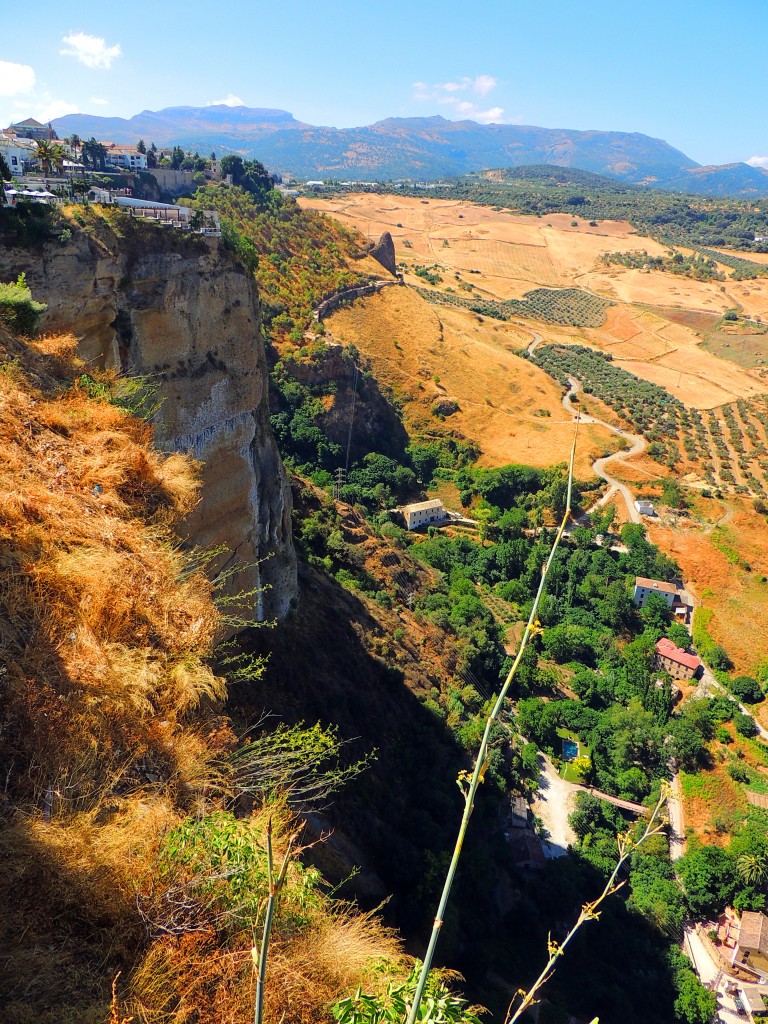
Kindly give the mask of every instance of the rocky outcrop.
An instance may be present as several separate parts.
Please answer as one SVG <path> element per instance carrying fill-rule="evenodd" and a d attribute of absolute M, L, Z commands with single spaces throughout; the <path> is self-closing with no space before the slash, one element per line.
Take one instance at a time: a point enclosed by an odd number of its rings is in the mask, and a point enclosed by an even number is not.
<path fill-rule="evenodd" d="M 395 277 L 397 274 L 396 259 L 394 243 L 390 232 L 385 231 L 370 252 L 370 255 Z"/>
<path fill-rule="evenodd" d="M 329 342 L 323 350 L 306 361 L 292 361 L 284 363 L 284 371 L 316 394 L 325 392 L 326 398 L 323 402 L 323 411 L 317 414 L 316 422 L 328 439 L 346 451 L 348 444 L 351 461 L 360 459 L 370 452 L 378 452 L 399 460 L 403 459 L 403 452 L 409 443 L 408 435 L 390 397 L 383 393 L 369 366 L 361 364 L 359 357 L 353 358 L 349 350 L 337 343 Z"/>
<path fill-rule="evenodd" d="M 0 249 L 0 280 L 10 280 L 23 270 L 36 298 L 49 304 L 43 330 L 72 331 L 80 340 L 79 352 L 88 363 L 150 378 L 161 404 L 155 419 L 156 442 L 164 449 L 189 453 L 202 463 L 202 498 L 186 525 L 188 540 L 201 548 L 225 548 L 215 567 L 232 569 L 229 590 L 252 592 L 243 617 L 261 620 L 284 617 L 297 592 L 296 568 L 290 523 L 290 490 L 269 424 L 268 380 L 255 283 L 244 267 L 213 240 L 125 218 L 117 231 L 98 220 L 63 243 L 53 242 L 40 249 Z"/>

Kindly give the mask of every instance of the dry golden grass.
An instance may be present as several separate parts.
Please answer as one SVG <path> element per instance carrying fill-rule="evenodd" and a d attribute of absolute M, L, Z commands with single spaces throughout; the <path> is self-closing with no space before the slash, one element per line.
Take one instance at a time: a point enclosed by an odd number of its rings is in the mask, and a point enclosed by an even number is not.
<path fill-rule="evenodd" d="M 123 1024 L 130 1020 L 168 1024 L 233 1024 L 253 1018 L 252 931 L 235 931 L 229 916 L 195 901 L 194 880 L 183 892 L 192 902 L 174 902 L 185 868 L 161 872 L 165 836 L 183 821 L 230 805 L 232 783 L 225 756 L 236 743 L 228 720 L 219 714 L 225 683 L 207 665 L 220 622 L 209 583 L 178 551 L 172 527 L 197 501 L 197 467 L 179 456 L 165 457 L 151 448 L 151 430 L 103 400 L 93 400 L 80 388 L 72 338 L 50 338 L 34 346 L 0 334 L 0 648 L 3 657 L 0 764 L 2 775 L 0 849 L 0 942 L 4 1024 Z M 369 982 L 374 964 L 387 964 L 383 977 L 405 973 L 405 960 L 395 937 L 374 918 L 333 904 L 319 892 L 308 897 L 308 921 L 277 915 L 266 995 L 267 1020 L 305 1023 L 328 1020 L 328 1003 Z M 274 821 L 277 860 L 295 823 L 284 805 L 273 802 L 252 812 L 249 823 L 262 833 Z M 292 863 L 286 888 L 297 903 L 305 876 Z"/>
<path fill-rule="evenodd" d="M 561 387 L 536 366 L 514 354 L 530 342 L 531 335 L 514 324 L 490 320 L 463 310 L 431 305 L 409 289 L 391 288 L 334 314 L 325 324 L 332 337 L 344 344 L 354 343 L 372 362 L 377 378 L 390 386 L 403 402 L 408 431 L 415 434 L 456 430 L 479 444 L 483 466 L 517 462 L 545 467 L 567 459 L 573 436 L 573 422 L 561 405 Z M 577 463 L 577 474 L 589 477 L 591 461 L 609 448 L 611 435 L 603 428 L 592 426 L 583 428 Z M 460 409 L 441 423 L 430 411 L 440 398 L 455 399 Z"/>
<path fill-rule="evenodd" d="M 24 748 L 30 771 L 23 773 L 26 797 L 39 803 L 42 793 L 66 791 L 65 805 L 75 807 L 101 793 L 129 762 L 148 758 L 161 778 L 181 778 L 173 740 L 184 718 L 204 700 L 221 699 L 224 685 L 203 661 L 211 652 L 218 621 L 209 583 L 200 572 L 185 573 L 186 561 L 175 547 L 170 528 L 196 502 L 196 467 L 180 456 L 165 457 L 150 448 L 150 428 L 106 402 L 90 399 L 77 385 L 78 367 L 72 356 L 73 339 L 46 339 L 35 348 L 4 338 L 5 372 L 0 373 L 0 444 L 0 536 L 3 572 L 0 594 L 4 610 L 2 628 L 10 729 L 7 739 Z M 154 734 L 156 719 L 165 717 L 167 736 Z"/>
<path fill-rule="evenodd" d="M 266 1021 L 283 1021 L 287 1024 L 319 1024 L 328 1020 L 328 1006 L 353 992 L 359 984 L 372 993 L 394 975 L 403 973 L 406 961 L 397 938 L 374 917 L 343 908 L 332 914 L 324 912 L 294 936 L 276 937 L 269 956 L 264 1012 Z M 125 1011 L 146 1024 L 184 1024 L 193 1019 L 200 1024 L 239 1024 L 253 1017 L 254 989 L 251 937 L 245 934 L 222 947 L 212 934 L 199 933 L 155 940 L 132 978 L 130 990 L 122 1005 Z"/>

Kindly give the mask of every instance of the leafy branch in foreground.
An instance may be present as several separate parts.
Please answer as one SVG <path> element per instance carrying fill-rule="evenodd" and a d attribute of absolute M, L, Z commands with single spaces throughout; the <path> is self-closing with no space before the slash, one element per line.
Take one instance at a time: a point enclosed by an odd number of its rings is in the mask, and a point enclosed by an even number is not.
<path fill-rule="evenodd" d="M 411 997 L 417 983 L 419 964 L 417 960 L 407 980 L 401 983 L 391 981 L 381 996 L 365 994 L 360 987 L 354 996 L 342 999 L 331 1010 L 338 1024 L 400 1024 L 411 1007 Z M 466 1000 L 451 994 L 445 980 L 450 977 L 449 972 L 436 971 L 431 973 L 425 999 L 422 1003 L 417 1019 L 420 1024 L 481 1024 L 478 1015 L 483 1008 L 469 1006 Z"/>
<path fill-rule="evenodd" d="M 667 824 L 666 819 L 662 817 L 662 808 L 666 803 L 669 793 L 668 783 L 662 783 L 660 795 L 643 832 L 637 840 L 628 833 L 617 836 L 619 857 L 600 895 L 593 901 L 584 904 L 576 921 L 560 945 L 549 937 L 548 946 L 548 961 L 528 992 L 520 990 L 515 997 L 522 997 L 519 1005 L 513 1012 L 511 1004 L 504 1024 L 515 1024 L 526 1010 L 537 1002 L 539 992 L 553 974 L 559 957 L 563 955 L 566 948 L 577 932 L 585 922 L 599 919 L 601 906 L 608 897 L 616 892 L 624 885 L 624 881 L 616 882 L 620 871 L 631 855 L 651 837 L 662 832 Z"/>
<path fill-rule="evenodd" d="M 466 832 L 474 807 L 475 798 L 488 766 L 488 752 L 493 727 L 501 711 L 530 639 L 539 632 L 538 610 L 550 568 L 570 517 L 575 455 L 578 430 L 577 425 L 570 455 L 565 508 L 561 522 L 548 557 L 542 568 L 541 579 L 517 654 L 487 720 L 471 779 L 465 771 L 460 774 L 458 782 L 464 796 L 465 806 L 452 857 L 446 877 L 431 936 L 406 1024 L 416 1024 L 429 973 L 462 850 Z"/>
<path fill-rule="evenodd" d="M 280 725 L 272 731 L 251 739 L 229 755 L 228 766 L 238 792 L 267 799 L 282 793 L 291 808 L 295 810 L 319 809 L 337 789 L 365 770 L 374 756 L 372 752 L 357 760 L 343 760 L 341 756 L 345 744 L 332 729 L 324 730 L 319 723 L 312 727 Z"/>

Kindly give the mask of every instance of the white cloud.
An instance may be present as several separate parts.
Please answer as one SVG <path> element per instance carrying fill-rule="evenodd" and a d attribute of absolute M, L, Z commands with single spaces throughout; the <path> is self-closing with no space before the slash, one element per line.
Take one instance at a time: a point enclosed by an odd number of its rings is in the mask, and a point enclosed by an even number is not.
<path fill-rule="evenodd" d="M 97 97 L 90 97 L 90 102 L 96 105 L 100 106 L 104 106 L 108 105 L 108 100 L 103 98 Z"/>
<path fill-rule="evenodd" d="M 493 76 L 485 75 L 480 75 L 475 78 L 473 85 L 473 91 L 481 97 L 483 97 L 493 90 L 497 86 L 497 81 Z"/>
<path fill-rule="evenodd" d="M 103 38 L 79 32 L 67 35 L 61 40 L 69 47 L 59 51 L 61 55 L 72 56 L 86 66 L 93 69 L 109 69 L 115 59 L 121 55 L 121 48 L 119 44 L 108 46 Z"/>
<path fill-rule="evenodd" d="M 28 101 L 14 101 L 15 108 L 26 117 L 31 116 L 43 123 L 68 114 L 80 112 L 78 106 L 62 99 L 54 98 L 47 93 L 43 93 Z"/>
<path fill-rule="evenodd" d="M 209 101 L 205 106 L 216 106 L 221 105 L 233 107 L 236 106 L 245 106 L 244 101 L 239 97 L 231 93 L 229 93 L 225 98 Z"/>
<path fill-rule="evenodd" d="M 432 84 L 419 81 L 413 83 L 415 101 L 430 102 L 453 107 L 457 113 L 485 124 L 503 122 L 504 109 L 496 106 L 483 110 L 479 108 L 474 98 L 483 98 L 495 89 L 498 83 L 496 78 L 490 75 L 480 75 L 473 77 L 465 76 L 458 80 Z"/>
<path fill-rule="evenodd" d="M 491 124 L 510 123 L 510 118 L 504 118 L 504 109 L 497 106 L 481 111 L 476 111 L 472 114 L 472 118 L 482 124 Z M 520 118 L 516 118 L 516 123 L 519 123 Z"/>
<path fill-rule="evenodd" d="M 746 163 L 751 166 L 766 169 L 768 169 L 768 156 L 762 156 L 756 155 L 746 160 Z"/>
<path fill-rule="evenodd" d="M 36 80 L 35 71 L 31 66 L 8 61 L 0 60 L 0 96 L 10 96 L 29 93 L 33 90 Z"/>

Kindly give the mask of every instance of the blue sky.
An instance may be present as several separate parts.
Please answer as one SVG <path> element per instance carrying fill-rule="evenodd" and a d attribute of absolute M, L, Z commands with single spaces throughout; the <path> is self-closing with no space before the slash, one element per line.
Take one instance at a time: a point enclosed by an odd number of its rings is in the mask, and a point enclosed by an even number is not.
<path fill-rule="evenodd" d="M 220 100 L 289 110 L 301 121 L 343 127 L 366 124 L 385 117 L 429 115 L 583 129 L 638 131 L 667 141 L 700 163 L 720 163 L 764 157 L 768 167 L 768 130 L 763 104 L 768 91 L 768 64 L 761 55 L 768 28 L 767 0 L 708 0 L 582 1 L 450 0 L 378 3 L 292 0 L 275 3 L 254 2 L 158 4 L 135 0 L 129 5 L 69 6 L 42 0 L 24 31 L 3 32 L 0 42 L 0 127 L 31 114 L 42 121 L 71 111 L 127 117 L 142 110 L 177 105 L 203 105 Z"/>

